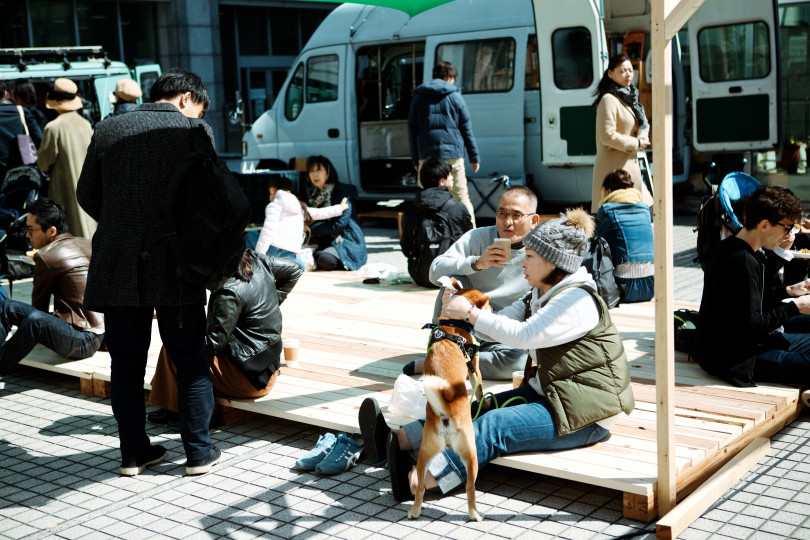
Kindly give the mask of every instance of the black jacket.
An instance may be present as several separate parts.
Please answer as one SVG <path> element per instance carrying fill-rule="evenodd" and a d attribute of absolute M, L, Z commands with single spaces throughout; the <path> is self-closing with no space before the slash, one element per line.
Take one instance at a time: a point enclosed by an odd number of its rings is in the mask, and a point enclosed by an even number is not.
<path fill-rule="evenodd" d="M 206 339 L 206 351 L 209 356 L 225 356 L 238 367 L 252 384 L 258 389 L 266 388 L 270 376 L 278 370 L 281 349 L 282 315 L 279 307 L 293 288 L 303 272 L 300 266 L 289 259 L 266 256 L 250 251 L 253 261 L 253 276 L 248 283 L 233 277 L 227 280 L 225 285 L 211 294 L 208 307 Z"/>
<path fill-rule="evenodd" d="M 750 245 L 735 236 L 724 240 L 713 249 L 707 262 L 698 325 L 697 345 L 693 354 L 703 369 L 710 374 L 723 378 L 735 386 L 744 387 L 755 386 L 753 376 L 757 347 L 769 333 L 780 327 L 790 318 L 799 314 L 798 308 L 794 302 L 781 303 L 787 296 L 786 288 L 777 280 L 777 272 L 783 263 L 782 259 L 772 253 L 754 252 Z"/>
<path fill-rule="evenodd" d="M 0 100 L 0 181 L 4 177 L 8 168 L 20 165 L 20 163 L 9 163 L 9 154 L 12 143 L 15 141 L 16 135 L 25 133 L 25 129 L 20 118 L 19 108 L 8 100 Z M 39 147 L 42 137 L 42 131 L 32 114 L 26 107 L 22 108 L 23 113 L 29 133 L 35 145 Z"/>
<path fill-rule="evenodd" d="M 404 255 L 409 258 L 412 254 L 414 239 L 413 233 L 420 223 L 424 215 L 428 212 L 437 212 L 452 198 L 450 193 L 446 187 L 440 186 L 426 189 L 418 193 L 411 204 L 407 207 L 403 214 L 402 225 L 402 233 L 400 244 Z M 471 218 L 465 205 L 458 200 L 454 200 L 445 211 L 450 222 L 453 232 L 454 241 L 473 228 Z"/>

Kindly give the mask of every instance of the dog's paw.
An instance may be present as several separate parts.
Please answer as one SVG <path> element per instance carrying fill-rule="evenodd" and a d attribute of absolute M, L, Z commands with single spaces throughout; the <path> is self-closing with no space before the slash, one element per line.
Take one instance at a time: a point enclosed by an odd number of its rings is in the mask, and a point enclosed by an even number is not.
<path fill-rule="evenodd" d="M 474 521 L 479 522 L 483 520 L 483 515 L 478 512 L 479 511 L 472 509 L 469 514 L 470 520 Z"/>
<path fill-rule="evenodd" d="M 416 519 L 420 516 L 421 510 L 421 509 L 412 508 L 408 513 L 407 516 L 410 520 Z"/>

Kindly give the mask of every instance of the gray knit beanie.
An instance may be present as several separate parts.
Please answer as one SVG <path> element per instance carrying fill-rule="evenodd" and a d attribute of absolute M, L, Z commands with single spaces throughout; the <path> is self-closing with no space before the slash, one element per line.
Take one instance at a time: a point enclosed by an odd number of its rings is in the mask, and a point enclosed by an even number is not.
<path fill-rule="evenodd" d="M 570 274 L 577 271 L 589 246 L 589 239 L 593 233 L 594 223 L 592 216 L 580 208 L 567 210 L 563 217 L 547 221 L 538 226 L 526 235 L 523 241 L 526 246 L 560 269 Z"/>

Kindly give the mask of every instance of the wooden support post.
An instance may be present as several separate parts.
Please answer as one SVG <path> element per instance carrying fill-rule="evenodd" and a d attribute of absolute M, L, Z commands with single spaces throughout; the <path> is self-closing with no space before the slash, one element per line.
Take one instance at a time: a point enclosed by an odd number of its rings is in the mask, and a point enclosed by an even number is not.
<path fill-rule="evenodd" d="M 625 492 L 623 494 L 623 515 L 625 518 L 645 522 L 649 522 L 657 517 L 654 492 L 648 495 L 643 495 Z"/>
<path fill-rule="evenodd" d="M 110 398 L 112 394 L 111 387 L 111 382 L 95 378 L 92 379 L 93 387 L 93 396 L 101 398 Z"/>
<path fill-rule="evenodd" d="M 93 378 L 80 378 L 80 391 L 82 395 L 93 397 Z"/>
<path fill-rule="evenodd" d="M 675 538 L 684 530 L 726 491 L 768 453 L 770 446 L 770 441 L 766 438 L 757 438 L 706 481 L 676 507 L 656 523 L 656 537 L 670 539 Z"/>

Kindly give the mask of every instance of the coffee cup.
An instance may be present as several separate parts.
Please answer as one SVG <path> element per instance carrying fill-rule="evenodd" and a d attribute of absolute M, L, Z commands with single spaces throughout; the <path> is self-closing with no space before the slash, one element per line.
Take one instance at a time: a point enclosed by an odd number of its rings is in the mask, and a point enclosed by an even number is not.
<path fill-rule="evenodd" d="M 511 260 L 511 239 L 507 238 L 496 238 L 494 241 L 496 245 L 500 246 L 504 249 L 507 263 Z"/>
<path fill-rule="evenodd" d="M 524 377 L 524 371 L 514 371 L 512 376 L 513 388 L 518 388 L 521 384 Z"/>
<path fill-rule="evenodd" d="M 283 340 L 284 357 L 286 366 L 293 368 L 298 366 L 300 346 L 299 340 L 295 338 L 288 338 Z"/>

